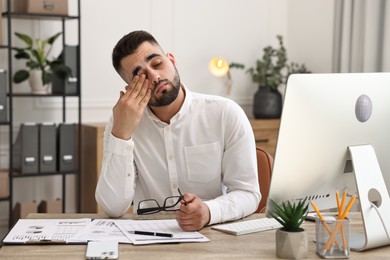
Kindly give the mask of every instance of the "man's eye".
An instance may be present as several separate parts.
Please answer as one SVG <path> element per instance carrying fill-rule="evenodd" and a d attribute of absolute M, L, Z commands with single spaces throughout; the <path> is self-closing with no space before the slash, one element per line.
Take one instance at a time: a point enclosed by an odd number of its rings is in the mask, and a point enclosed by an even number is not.
<path fill-rule="evenodd" d="M 159 67 L 162 63 L 163 62 L 159 62 L 155 64 L 154 67 Z"/>

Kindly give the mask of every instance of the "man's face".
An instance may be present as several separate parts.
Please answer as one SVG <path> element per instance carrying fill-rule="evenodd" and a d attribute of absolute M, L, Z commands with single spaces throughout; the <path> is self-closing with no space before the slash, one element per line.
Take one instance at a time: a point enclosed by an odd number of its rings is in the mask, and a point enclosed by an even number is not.
<path fill-rule="evenodd" d="M 159 107 L 169 105 L 175 100 L 178 95 L 181 83 L 180 82 L 180 78 L 177 70 L 175 66 L 175 58 L 170 54 L 165 55 L 159 46 L 153 45 L 148 42 L 143 42 L 133 54 L 129 55 L 121 60 L 121 66 L 120 75 L 129 86 L 133 78 L 137 75 L 145 74 L 146 78 L 148 78 L 151 85 L 152 93 L 151 99 L 149 101 L 148 105 Z"/>

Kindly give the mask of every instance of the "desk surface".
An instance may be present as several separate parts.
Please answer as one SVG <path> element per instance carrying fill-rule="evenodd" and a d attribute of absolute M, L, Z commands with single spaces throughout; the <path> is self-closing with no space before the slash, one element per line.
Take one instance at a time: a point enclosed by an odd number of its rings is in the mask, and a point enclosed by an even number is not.
<path fill-rule="evenodd" d="M 137 246 L 129 244 L 119 244 L 120 251 L 119 259 L 185 259 L 218 259 L 275 259 L 275 230 L 239 236 L 235 236 L 212 230 L 209 226 L 199 231 L 209 238 L 211 242 L 201 243 L 164 244 Z M 0 250 L 0 259 L 11 259 L 15 260 L 20 259 L 85 259 L 86 245 L 5 245 Z M 351 259 L 389 259 L 390 251 L 389 246 L 361 252 L 351 252 Z M 30 214 L 29 218 L 106 218 L 106 216 L 101 214 Z M 308 259 L 322 259 L 315 254 L 315 244 L 313 241 L 315 237 L 315 223 L 308 221 L 302 225 L 308 231 L 309 247 Z M 350 213 L 351 225 L 351 230 L 357 230 L 361 227 L 360 214 L 356 213 Z M 264 216 L 263 214 L 253 214 L 248 218 L 256 218 Z M 127 215 L 123 218 L 133 218 L 133 215 Z"/>

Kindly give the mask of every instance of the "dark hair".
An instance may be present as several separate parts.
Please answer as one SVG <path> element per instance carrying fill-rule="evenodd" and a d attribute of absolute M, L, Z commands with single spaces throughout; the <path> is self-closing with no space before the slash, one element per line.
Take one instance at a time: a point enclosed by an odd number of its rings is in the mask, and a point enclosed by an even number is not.
<path fill-rule="evenodd" d="M 118 73 L 121 65 L 120 63 L 123 58 L 129 55 L 134 53 L 139 46 L 144 42 L 149 42 L 155 45 L 159 45 L 155 38 L 149 33 L 145 31 L 140 30 L 138 31 L 134 31 L 122 37 L 118 42 L 114 48 L 112 54 L 112 59 L 113 65 L 115 69 Z"/>

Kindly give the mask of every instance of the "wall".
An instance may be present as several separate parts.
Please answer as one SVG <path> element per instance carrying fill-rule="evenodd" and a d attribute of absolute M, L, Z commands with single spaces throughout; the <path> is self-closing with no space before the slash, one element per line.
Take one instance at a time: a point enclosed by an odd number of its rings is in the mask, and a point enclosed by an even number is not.
<path fill-rule="evenodd" d="M 277 43 L 275 35 L 280 34 L 284 36 L 291 58 L 299 62 L 305 62 L 316 71 L 331 71 L 331 62 L 333 1 L 309 0 L 296 0 L 292 1 L 280 0 L 216 0 L 212 1 L 202 0 L 152 0 L 139 2 L 124 0 L 113 1 L 109 6 L 96 4 L 91 0 L 83 0 L 83 35 L 82 39 L 83 67 L 83 121 L 104 121 L 110 116 L 111 110 L 124 86 L 123 82 L 112 68 L 110 56 L 113 47 L 120 37 L 133 30 L 142 29 L 154 34 L 166 52 L 172 52 L 176 57 L 182 81 L 192 90 L 210 94 L 225 95 L 225 79 L 213 77 L 208 70 L 208 63 L 211 58 L 221 56 L 228 60 L 242 63 L 249 67 L 255 63 L 255 59 L 260 56 L 264 46 Z M 243 106 L 249 116 L 251 116 L 252 97 L 257 88 L 250 80 L 249 75 L 242 70 L 232 70 L 233 89 L 230 97 Z M 98 61 L 98 65 L 90 62 L 91 60 Z"/>
<path fill-rule="evenodd" d="M 229 61 L 241 62 L 250 68 L 261 54 L 263 46 L 277 44 L 276 35 L 283 34 L 290 59 L 300 63 L 304 62 L 315 72 L 330 72 L 331 68 L 333 5 L 333 1 L 311 0 L 147 0 L 140 1 L 126 0 L 104 1 L 100 0 L 81 0 L 81 53 L 83 122 L 104 122 L 108 120 L 113 106 L 119 97 L 119 92 L 125 85 L 111 66 L 111 52 L 113 47 L 122 36 L 133 30 L 144 29 L 155 35 L 164 49 L 175 54 L 182 81 L 193 91 L 225 96 L 224 79 L 212 77 L 207 68 L 210 59 L 217 56 L 225 57 Z M 61 113 L 61 99 L 52 99 L 40 98 L 35 100 L 21 99 L 16 101 L 14 114 L 18 114 L 14 131 L 18 131 L 18 123 L 29 121 L 60 121 Z M 18 190 L 24 191 L 17 194 L 15 200 L 39 200 L 44 197 L 60 197 L 61 187 L 57 177 L 18 180 Z M 251 82 L 248 74 L 241 70 L 232 70 L 233 89 L 230 97 L 241 105 L 250 117 L 253 94 L 257 87 Z M 46 37 L 58 31 L 59 27 L 51 23 L 18 21 L 14 24 L 17 31 L 30 32 L 37 36 Z M 1 167 L 6 167 L 8 154 L 6 141 L 7 131 L 0 127 L 1 143 Z M 77 121 L 76 104 L 77 100 L 70 98 L 68 104 L 72 109 L 68 115 L 68 121 Z M 8 216 L 6 203 L 0 203 L 0 224 L 5 223 Z M 78 43 L 73 34 L 75 24 L 70 24 L 66 38 L 68 44 Z M 69 212 L 75 211 L 73 187 L 70 188 L 67 208 Z M 76 0 L 69 0 L 69 12 L 74 15 L 76 8 Z M 15 91 L 26 91 L 29 87 L 24 83 L 15 86 Z M 4 52 L 0 51 L 1 64 L 6 67 L 6 60 Z M 35 115 L 24 111 L 36 111 Z M 22 67 L 18 62 L 14 67 Z"/>

